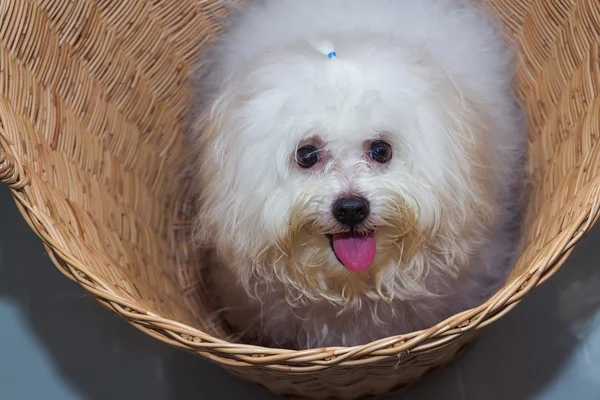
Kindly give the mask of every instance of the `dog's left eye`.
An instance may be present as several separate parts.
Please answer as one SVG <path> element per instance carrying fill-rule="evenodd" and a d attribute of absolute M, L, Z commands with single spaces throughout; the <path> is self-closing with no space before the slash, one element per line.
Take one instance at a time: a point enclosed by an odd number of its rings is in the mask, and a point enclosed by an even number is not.
<path fill-rule="evenodd" d="M 382 140 L 376 140 L 371 145 L 369 154 L 370 158 L 379 163 L 386 163 L 390 161 L 392 157 L 392 149 L 390 144 Z"/>
<path fill-rule="evenodd" d="M 302 147 L 297 150 L 296 161 L 300 167 L 305 168 L 310 168 L 320 161 L 320 156 L 318 150 L 313 146 L 308 145 Z"/>

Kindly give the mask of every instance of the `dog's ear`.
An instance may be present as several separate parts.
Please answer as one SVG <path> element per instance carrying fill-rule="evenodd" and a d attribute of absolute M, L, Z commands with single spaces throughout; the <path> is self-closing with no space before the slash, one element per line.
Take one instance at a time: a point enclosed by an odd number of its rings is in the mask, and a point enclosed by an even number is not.
<path fill-rule="evenodd" d="M 261 240 L 258 236 L 247 237 L 261 225 L 261 216 L 266 201 L 277 181 L 273 157 L 265 157 L 265 154 L 275 154 L 274 146 L 278 143 L 264 139 L 264 129 L 252 106 L 254 100 L 250 91 L 241 91 L 236 82 L 232 81 L 223 87 L 216 98 L 204 108 L 194 121 L 191 131 L 191 140 L 192 152 L 198 159 L 193 160 L 195 183 L 199 189 L 198 194 L 199 209 L 194 238 L 201 244 L 212 244 L 216 240 L 221 242 L 238 242 L 249 246 Z"/>
<path fill-rule="evenodd" d="M 202 167 L 205 162 L 212 158 L 216 161 L 222 161 L 223 157 L 223 145 L 219 146 L 219 142 L 224 138 L 224 135 L 219 135 L 223 128 L 224 120 L 230 111 L 230 104 L 233 100 L 234 95 L 231 89 L 222 92 L 216 99 L 212 100 L 202 107 L 202 112 L 197 115 L 193 122 L 190 141 L 194 151 L 193 153 L 199 155 L 197 162 L 201 163 L 198 167 Z"/>
<path fill-rule="evenodd" d="M 430 221 L 419 225 L 419 229 L 428 242 L 428 247 L 436 249 L 436 262 L 430 261 L 430 267 L 435 267 L 442 277 L 459 274 L 462 268 L 468 266 L 468 256 L 470 249 L 462 247 L 485 236 L 486 231 L 495 219 L 497 210 L 498 190 L 493 184 L 503 181 L 495 176 L 502 167 L 498 165 L 498 157 L 490 139 L 492 123 L 493 110 L 486 108 L 491 106 L 477 101 L 477 97 L 464 85 L 456 85 L 452 78 L 438 80 L 434 89 L 427 93 L 416 112 L 418 116 L 419 136 L 423 141 L 420 145 L 419 154 L 432 154 L 437 158 L 426 160 L 417 166 L 428 179 L 434 193 L 434 207 L 427 207 L 425 202 L 421 210 L 420 221 Z"/>
<path fill-rule="evenodd" d="M 492 206 L 490 197 L 494 191 L 491 183 L 498 181 L 490 176 L 490 167 L 495 170 L 500 170 L 502 166 L 498 162 L 494 153 L 493 144 L 490 139 L 492 126 L 490 118 L 491 112 L 485 107 L 491 107 L 477 101 L 473 93 L 464 85 L 457 86 L 453 77 L 449 77 L 440 82 L 428 101 L 433 112 L 424 115 L 429 116 L 435 115 L 438 121 L 433 127 L 437 129 L 438 137 L 442 136 L 442 140 L 437 143 L 444 143 L 444 155 L 447 165 L 453 165 L 450 170 L 446 169 L 444 180 L 448 183 L 451 192 L 456 191 L 451 197 L 458 198 L 463 197 L 464 193 L 473 193 L 470 199 L 475 203 L 466 208 L 473 210 L 481 208 L 479 217 L 489 222 L 493 217 Z"/>
<path fill-rule="evenodd" d="M 207 213 L 210 203 L 216 201 L 210 188 L 214 186 L 213 180 L 218 176 L 219 165 L 218 164 L 222 158 L 217 155 L 219 148 L 216 144 L 219 136 L 219 124 L 212 106 L 209 105 L 202 108 L 202 112 L 195 116 L 190 131 L 189 143 L 191 148 L 190 153 L 196 158 L 188 162 L 192 169 L 191 174 L 193 181 L 194 195 L 198 200 L 199 212 L 194 225 L 193 238 L 197 245 L 203 246 L 212 244 L 212 239 L 209 232 L 213 230 L 211 219 Z"/>

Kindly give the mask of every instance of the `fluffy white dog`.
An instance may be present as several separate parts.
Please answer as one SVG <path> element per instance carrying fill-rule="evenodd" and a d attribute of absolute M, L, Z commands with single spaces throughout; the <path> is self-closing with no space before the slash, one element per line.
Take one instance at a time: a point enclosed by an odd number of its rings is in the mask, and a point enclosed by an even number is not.
<path fill-rule="evenodd" d="M 515 222 L 525 137 L 518 107 L 511 90 L 512 56 L 493 20 L 465 0 L 265 0 L 250 2 L 231 17 L 229 27 L 202 63 L 192 139 L 196 150 L 200 209 L 197 224 L 198 240 L 215 251 L 210 267 L 216 291 L 230 325 L 251 339 L 277 346 L 303 347 L 352 345 L 428 327 L 459 311 L 477 305 L 489 297 L 506 276 L 515 247 Z"/>

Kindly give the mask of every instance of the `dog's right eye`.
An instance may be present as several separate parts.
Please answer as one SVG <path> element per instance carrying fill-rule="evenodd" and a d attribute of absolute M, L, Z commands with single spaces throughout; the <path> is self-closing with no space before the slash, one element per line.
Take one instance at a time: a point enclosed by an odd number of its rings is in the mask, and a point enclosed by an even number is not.
<path fill-rule="evenodd" d="M 308 145 L 301 147 L 297 150 L 296 157 L 296 161 L 299 166 L 303 168 L 310 168 L 320 161 L 320 156 L 318 150 L 313 146 Z"/>
<path fill-rule="evenodd" d="M 389 162 L 392 157 L 392 149 L 389 143 L 382 140 L 377 140 L 371 144 L 370 151 L 370 155 L 369 153 L 370 158 L 379 163 L 385 163 Z"/>

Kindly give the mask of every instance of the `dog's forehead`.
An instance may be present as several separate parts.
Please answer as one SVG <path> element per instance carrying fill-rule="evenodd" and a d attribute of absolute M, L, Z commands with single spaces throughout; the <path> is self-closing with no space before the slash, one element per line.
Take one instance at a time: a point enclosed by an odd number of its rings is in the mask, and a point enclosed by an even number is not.
<path fill-rule="evenodd" d="M 386 115 L 384 110 L 379 109 L 378 105 L 362 93 L 355 90 L 349 90 L 344 93 L 337 92 L 340 88 L 326 88 L 321 92 L 322 96 L 315 96 L 315 101 L 307 107 L 301 118 L 307 130 L 301 133 L 299 140 L 307 140 L 315 137 L 332 147 L 349 146 L 357 146 L 366 141 L 378 136 L 380 131 L 389 129 L 391 120 L 398 121 Z"/>
<path fill-rule="evenodd" d="M 397 102 L 392 106 L 386 100 L 390 97 L 383 88 L 364 84 L 356 71 L 348 72 L 354 68 L 335 67 L 334 70 L 342 70 L 341 74 L 345 79 L 336 79 L 337 73 L 326 74 L 318 81 L 307 81 L 305 85 L 300 85 L 293 91 L 287 92 L 287 101 L 289 116 L 298 124 L 302 125 L 304 130 L 299 133 L 298 141 L 305 140 L 315 136 L 332 146 L 358 145 L 379 136 L 379 132 L 393 130 L 403 123 L 401 110 Z"/>

